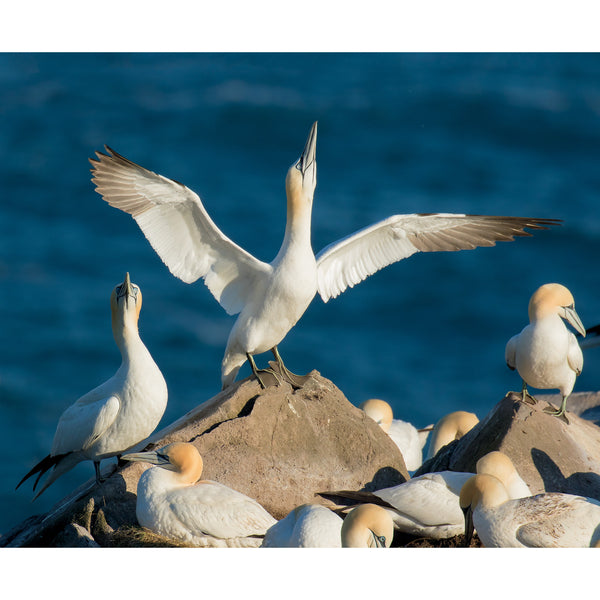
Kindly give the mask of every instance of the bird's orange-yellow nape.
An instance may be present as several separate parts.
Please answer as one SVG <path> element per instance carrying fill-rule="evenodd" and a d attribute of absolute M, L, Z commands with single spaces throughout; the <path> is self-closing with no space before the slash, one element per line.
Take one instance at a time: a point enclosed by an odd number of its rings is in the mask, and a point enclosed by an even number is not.
<path fill-rule="evenodd" d="M 528 311 L 530 322 L 543 318 L 551 314 L 557 314 L 564 307 L 569 307 L 574 305 L 574 299 L 571 293 L 565 286 L 555 283 L 549 283 L 543 285 L 536 290 L 529 301 Z"/>
<path fill-rule="evenodd" d="M 170 463 L 175 471 L 179 473 L 182 480 L 189 483 L 195 483 L 200 479 L 203 469 L 203 460 L 198 450 L 193 444 L 185 442 L 174 442 L 157 451 L 161 454 L 168 457 Z"/>
<path fill-rule="evenodd" d="M 380 399 L 373 398 L 365 401 L 359 407 L 368 416 L 376 422 L 386 433 L 389 429 L 393 419 L 393 412 L 391 406 L 386 402 Z"/>
<path fill-rule="evenodd" d="M 499 505 L 510 499 L 503 483 L 493 475 L 487 474 L 477 474 L 467 480 L 462 487 L 459 497 L 460 509 L 465 510 L 470 507 L 473 511 L 479 504 L 489 508 Z"/>
<path fill-rule="evenodd" d="M 392 518 L 389 514 L 383 507 L 372 504 L 362 504 L 351 510 L 344 519 L 341 530 L 341 539 L 342 547 L 348 548 L 383 547 L 390 547 L 393 539 L 394 530 Z"/>
<path fill-rule="evenodd" d="M 492 451 L 480 458 L 476 464 L 476 470 L 477 474 L 486 474 L 491 475 L 503 482 L 507 483 L 514 477 L 516 470 L 512 461 L 507 455 L 499 451 Z"/>

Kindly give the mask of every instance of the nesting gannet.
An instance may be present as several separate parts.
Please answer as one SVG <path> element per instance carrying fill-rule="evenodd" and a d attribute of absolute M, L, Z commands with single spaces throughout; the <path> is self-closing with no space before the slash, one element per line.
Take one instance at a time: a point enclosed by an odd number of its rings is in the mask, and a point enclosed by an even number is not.
<path fill-rule="evenodd" d="M 399 449 L 404 459 L 407 470 L 411 472 L 416 470 L 421 466 L 423 457 L 422 450 L 426 443 L 429 433 L 429 429 L 418 430 L 410 423 L 397 419 L 393 419 L 393 412 L 391 406 L 383 400 L 373 398 L 362 403 L 359 407 L 362 410 L 378 424 L 389 436 L 394 442 Z"/>
<path fill-rule="evenodd" d="M 423 474 L 399 485 L 370 492 L 336 492 L 322 495 L 333 498 L 348 498 L 359 501 L 375 503 L 380 500 L 392 518 L 396 529 L 407 534 L 435 539 L 445 539 L 464 533 L 464 516 L 459 504 L 459 495 L 463 486 L 474 474 L 466 472 L 444 471 Z M 478 460 L 476 472 L 481 473 L 489 471 L 496 473 L 507 482 L 512 482 L 520 478 L 509 458 L 501 452 L 493 452 Z M 529 490 L 512 486 L 511 491 L 517 498 L 524 494 L 529 495 Z"/>
<path fill-rule="evenodd" d="M 393 540 L 394 525 L 387 511 L 381 507 L 373 504 L 362 504 L 351 510 L 344 519 L 341 529 L 341 544 L 343 548 L 377 548 L 390 547 Z"/>
<path fill-rule="evenodd" d="M 484 547 L 589 547 L 600 528 L 600 502 L 594 499 L 562 493 L 545 493 L 519 499 L 510 499 L 507 491 L 502 482 L 492 475 L 475 475 L 466 482 L 460 494 L 460 505 L 465 513 L 466 546 L 469 544 L 474 526 Z"/>
<path fill-rule="evenodd" d="M 545 229 L 560 222 L 553 219 L 465 215 L 461 214 L 421 214 L 395 215 L 363 229 L 324 248 L 315 258 L 311 246 L 311 215 L 317 168 L 316 157 L 317 123 L 312 126 L 302 155 L 289 169 L 286 177 L 287 221 L 283 242 L 275 259 L 269 264 L 255 258 L 225 236 L 209 217 L 198 195 L 184 185 L 141 167 L 105 146 L 106 154 L 96 152 L 97 159 L 90 159 L 96 191 L 111 205 L 131 215 L 173 275 L 190 284 L 200 277 L 227 313 L 239 315 L 230 333 L 222 363 L 222 383 L 224 388 L 233 383 L 241 365 L 247 360 L 262 386 L 252 355 L 272 350 L 282 372 L 286 373 L 277 346 L 301 317 L 317 292 L 325 302 L 384 267 L 418 252 L 450 251 L 495 245 L 495 241 L 510 241 L 516 236 L 531 236 L 525 229 Z"/>
<path fill-rule="evenodd" d="M 502 482 L 506 489 L 510 498 L 514 499 L 532 496 L 529 487 L 519 474 L 510 458 L 505 454 L 499 451 L 492 451 L 479 459 L 476 464 L 476 474 L 486 474 L 494 476 Z"/>
<path fill-rule="evenodd" d="M 112 329 L 114 338 L 122 356 L 122 363 L 113 377 L 80 398 L 63 413 L 58 422 L 50 454 L 41 461 L 22 479 L 17 488 L 28 478 L 39 472 L 33 487 L 34 491 L 41 476 L 52 467 L 54 468 L 36 498 L 60 476 L 84 460 L 93 460 L 97 482 L 101 482 L 100 461 L 123 453 L 148 437 L 157 426 L 166 408 L 168 395 L 167 386 L 162 374 L 140 337 L 138 330 L 138 321 L 142 303 L 142 294 L 140 288 L 131 282 L 128 272 L 123 283 L 115 287 L 111 295 Z"/>
<path fill-rule="evenodd" d="M 523 381 L 522 392 L 523 402 L 536 403 L 535 399 L 527 392 L 527 385 L 540 389 L 558 388 L 562 396 L 562 402 L 559 410 L 545 409 L 549 413 L 569 421 L 564 414 L 567 400 L 574 386 L 576 378 L 582 371 L 583 363 L 583 354 L 575 336 L 568 330 L 562 319 L 566 320 L 585 337 L 585 329 L 575 309 L 573 296 L 567 288 L 559 284 L 551 283 L 540 286 L 531 297 L 528 308 L 530 323 L 521 332 L 510 339 L 505 347 L 505 356 L 508 367 L 517 370 Z"/>
<path fill-rule="evenodd" d="M 243 494 L 217 482 L 206 480 L 199 480 L 203 469 L 203 461 L 196 447 L 191 443 L 175 442 L 157 450 L 123 455 L 124 460 L 146 462 L 156 466 L 145 471 L 139 479 L 137 489 L 136 514 L 139 524 L 157 534 L 196 546 L 215 547 L 259 547 L 265 532 L 277 522 L 258 502 Z"/>
<path fill-rule="evenodd" d="M 304 504 L 293 509 L 287 516 L 270 527 L 267 531 L 261 547 L 271 547 L 320 548 L 341 548 L 341 538 L 342 518 L 326 507 L 314 504 Z"/>
<path fill-rule="evenodd" d="M 455 440 L 459 439 L 480 422 L 475 414 L 464 411 L 455 411 L 444 416 L 436 423 L 431 434 L 430 439 L 429 446 L 426 458 L 427 460 L 435 456 L 441 448 Z"/>

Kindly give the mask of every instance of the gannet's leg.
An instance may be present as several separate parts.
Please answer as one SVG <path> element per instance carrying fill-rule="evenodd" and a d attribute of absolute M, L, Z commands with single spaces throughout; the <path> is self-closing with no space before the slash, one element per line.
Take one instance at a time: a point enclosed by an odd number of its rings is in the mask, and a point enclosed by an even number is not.
<path fill-rule="evenodd" d="M 271 350 L 277 362 L 279 368 L 282 374 L 286 377 L 288 381 L 294 388 L 299 389 L 301 386 L 296 379 L 298 376 L 291 372 L 285 366 L 276 346 L 274 346 Z"/>
<path fill-rule="evenodd" d="M 542 412 L 561 418 L 569 425 L 569 421 L 565 413 L 566 409 L 566 404 L 569 394 L 563 397 L 560 408 L 557 410 L 553 410 L 549 407 L 544 408 Z"/>
<path fill-rule="evenodd" d="M 537 400 L 528 392 L 527 387 L 525 380 L 523 380 L 522 393 L 522 401 L 531 405 L 533 405 L 537 404 Z"/>
<path fill-rule="evenodd" d="M 253 358 L 251 354 L 246 353 L 247 358 L 249 362 L 254 375 L 258 381 L 262 389 L 267 389 L 261 378 L 259 373 L 270 373 L 277 379 L 279 386 L 282 382 L 278 374 L 274 370 L 270 368 L 264 369 L 258 369 Z"/>
<path fill-rule="evenodd" d="M 100 461 L 94 461 L 94 465 L 96 478 L 96 482 L 98 485 L 102 484 L 105 480 L 101 477 L 100 468 Z"/>

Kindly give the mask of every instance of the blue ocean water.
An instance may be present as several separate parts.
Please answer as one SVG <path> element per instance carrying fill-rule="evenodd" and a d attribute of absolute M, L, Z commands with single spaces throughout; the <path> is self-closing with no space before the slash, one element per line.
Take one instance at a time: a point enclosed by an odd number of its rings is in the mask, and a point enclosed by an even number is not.
<path fill-rule="evenodd" d="M 263 261 L 271 261 L 279 249 L 285 224 L 284 176 L 289 165 L 300 155 L 312 121 L 318 120 L 318 181 L 313 210 L 313 250 L 394 213 L 455 212 L 561 218 L 564 226 L 513 242 L 468 252 L 420 254 L 392 266 L 324 305 L 318 296 L 279 348 L 289 368 L 301 374 L 314 368 L 335 382 L 354 404 L 376 396 L 391 402 L 396 416 L 423 427 L 451 410 L 470 410 L 482 418 L 520 380 L 504 363 L 504 343 L 526 324 L 528 298 L 540 284 L 556 280 L 570 287 L 585 326 L 600 322 L 597 269 L 600 252 L 600 169 L 600 54 L 90 54 L 0 54 L 0 362 L 0 533 L 30 515 L 43 512 L 94 473 L 87 462 L 61 478 L 32 504 L 30 483 L 13 490 L 22 475 L 49 452 L 58 418 L 69 404 L 114 373 L 121 360 L 110 329 L 109 296 L 128 270 L 145 295 L 139 331 L 167 380 L 170 396 L 162 427 L 220 391 L 220 362 L 234 317 L 228 317 L 201 282 L 189 286 L 171 276 L 131 218 L 104 203 L 91 184 L 88 159 L 105 144 L 144 166 L 186 184 L 201 196 L 208 211 L 224 233 Z M 575 391 L 600 389 L 600 349 L 589 349 Z"/>

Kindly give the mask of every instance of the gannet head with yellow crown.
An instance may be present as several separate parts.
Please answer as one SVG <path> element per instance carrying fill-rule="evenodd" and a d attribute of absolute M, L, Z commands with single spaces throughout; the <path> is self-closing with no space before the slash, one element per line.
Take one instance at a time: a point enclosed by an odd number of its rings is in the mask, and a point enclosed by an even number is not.
<path fill-rule="evenodd" d="M 111 295 L 111 309 L 113 334 L 117 345 L 121 346 L 121 342 L 127 337 L 128 331 L 135 333 L 138 331 L 138 322 L 142 304 L 142 294 L 140 288 L 130 280 L 128 271 L 123 282 L 115 287 Z"/>
<path fill-rule="evenodd" d="M 203 470 L 203 460 L 198 450 L 193 444 L 184 442 L 174 442 L 156 450 L 123 455 L 121 459 L 136 462 L 145 462 L 169 471 L 173 472 L 172 479 L 178 483 L 185 485 L 193 485 L 199 480 Z"/>
<path fill-rule="evenodd" d="M 344 519 L 341 530 L 341 540 L 343 548 L 371 548 L 390 547 L 393 539 L 394 529 L 392 517 L 383 507 L 370 503 L 362 504 L 351 510 Z"/>
<path fill-rule="evenodd" d="M 317 179 L 316 147 L 317 133 L 317 121 L 312 126 L 302 153 L 298 160 L 289 168 L 286 178 L 287 216 L 286 236 L 292 233 L 291 228 L 292 222 L 296 222 L 304 218 L 310 222 L 314 192 L 316 187 Z"/>
<path fill-rule="evenodd" d="M 377 423 L 385 432 L 389 431 L 393 418 L 393 411 L 390 405 L 383 400 L 375 398 L 364 401 L 359 407 L 363 412 Z"/>
<path fill-rule="evenodd" d="M 569 290 L 563 285 L 555 283 L 541 285 L 531 297 L 528 308 L 529 320 L 533 323 L 551 315 L 556 314 L 567 321 L 580 333 L 585 337 L 586 331 L 575 309 L 575 304 L 573 296 Z"/>

